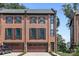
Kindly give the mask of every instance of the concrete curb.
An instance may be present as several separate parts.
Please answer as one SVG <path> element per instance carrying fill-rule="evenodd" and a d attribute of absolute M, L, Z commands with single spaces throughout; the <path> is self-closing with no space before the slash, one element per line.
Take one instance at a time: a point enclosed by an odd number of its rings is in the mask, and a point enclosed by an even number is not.
<path fill-rule="evenodd" d="M 27 53 L 25 52 L 22 53 L 17 56 L 21 56 Z"/>
<path fill-rule="evenodd" d="M 54 52 L 49 52 L 49 54 L 51 54 L 53 56 L 60 56 L 60 55 Z M 26 54 L 26 52 L 24 52 L 22 53 L 16 56 L 24 56 L 22 55 Z"/>
<path fill-rule="evenodd" d="M 0 56 L 18 56 L 24 52 L 12 52 L 10 53 L 9 53 L 1 55 Z"/>
<path fill-rule="evenodd" d="M 56 56 L 60 56 L 60 55 L 54 52 L 49 52 L 51 55 Z"/>

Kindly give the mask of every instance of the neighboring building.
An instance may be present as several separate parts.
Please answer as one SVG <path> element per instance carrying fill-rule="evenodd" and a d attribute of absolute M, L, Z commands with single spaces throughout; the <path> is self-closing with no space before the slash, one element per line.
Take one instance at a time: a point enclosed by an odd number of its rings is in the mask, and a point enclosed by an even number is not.
<path fill-rule="evenodd" d="M 78 44 L 79 46 L 79 11 L 71 11 L 71 14 L 70 19 L 71 17 L 70 24 L 70 48 L 75 48 Z"/>
<path fill-rule="evenodd" d="M 52 9 L 27 9 L 29 10 L 23 9 L 0 9 L 0 42 L 1 46 L 3 44 L 10 46 L 8 47 L 12 49 L 12 51 L 24 51 L 24 50 L 28 52 L 46 52 L 55 51 L 57 50 L 57 46 L 56 31 L 56 12 Z"/>

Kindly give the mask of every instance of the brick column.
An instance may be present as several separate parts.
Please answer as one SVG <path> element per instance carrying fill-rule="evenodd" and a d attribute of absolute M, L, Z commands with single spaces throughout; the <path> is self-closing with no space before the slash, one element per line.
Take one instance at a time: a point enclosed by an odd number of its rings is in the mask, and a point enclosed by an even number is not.
<path fill-rule="evenodd" d="M 0 16 L 0 46 L 1 44 L 1 14 Z"/>
<path fill-rule="evenodd" d="M 56 23 L 57 19 L 56 14 L 54 16 L 54 35 L 55 39 L 54 46 L 54 50 L 56 53 L 57 49 L 57 36 L 56 32 L 57 28 L 56 30 L 57 26 L 57 21 Z"/>
<path fill-rule="evenodd" d="M 26 26 L 27 14 L 26 16 L 27 11 L 25 11 L 24 22 L 24 52 L 27 52 L 27 46 L 26 35 Z"/>
<path fill-rule="evenodd" d="M 74 44 L 72 45 L 77 45 L 77 26 L 76 19 L 77 21 L 76 16 L 76 15 L 74 13 Z"/>
<path fill-rule="evenodd" d="M 1 34 L 1 14 L 0 16 L 0 36 Z"/>
<path fill-rule="evenodd" d="M 50 37 L 50 15 L 48 15 L 48 24 L 47 22 L 48 26 L 48 52 L 51 52 L 51 48 Z"/>
<path fill-rule="evenodd" d="M 3 29 L 2 24 L 3 16 L 4 15 L 0 14 L 0 45 L 3 45 L 3 41 L 4 41 L 2 37 L 3 32 L 2 34 L 2 27 Z"/>

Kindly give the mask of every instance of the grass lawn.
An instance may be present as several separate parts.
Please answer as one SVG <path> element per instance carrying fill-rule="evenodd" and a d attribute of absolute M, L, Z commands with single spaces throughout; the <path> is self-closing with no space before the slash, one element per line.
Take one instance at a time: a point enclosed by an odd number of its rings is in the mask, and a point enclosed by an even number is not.
<path fill-rule="evenodd" d="M 58 54 L 62 56 L 73 56 L 74 53 L 67 53 L 59 52 L 55 52 Z"/>

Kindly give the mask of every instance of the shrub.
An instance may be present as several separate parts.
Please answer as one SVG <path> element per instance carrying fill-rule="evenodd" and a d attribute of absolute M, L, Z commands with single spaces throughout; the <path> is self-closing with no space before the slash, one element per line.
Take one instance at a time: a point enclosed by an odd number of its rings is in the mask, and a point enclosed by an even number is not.
<path fill-rule="evenodd" d="M 79 47 L 77 47 L 75 53 L 72 55 L 76 56 L 79 56 Z"/>
<path fill-rule="evenodd" d="M 75 53 L 72 55 L 76 56 L 79 56 L 79 53 Z"/>

